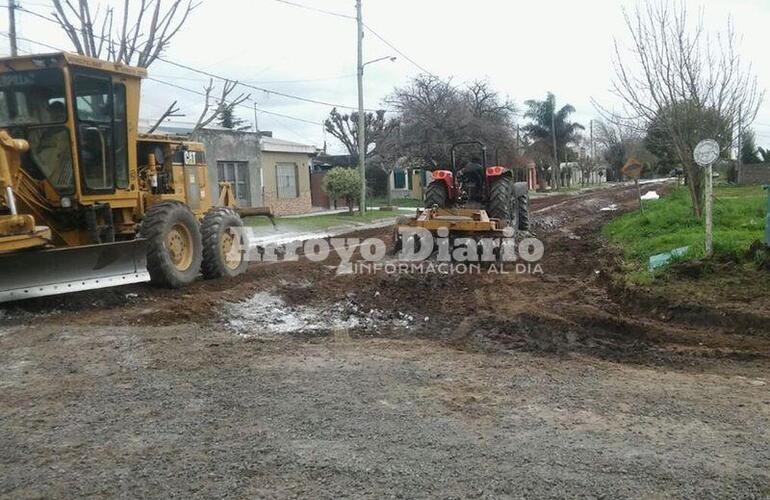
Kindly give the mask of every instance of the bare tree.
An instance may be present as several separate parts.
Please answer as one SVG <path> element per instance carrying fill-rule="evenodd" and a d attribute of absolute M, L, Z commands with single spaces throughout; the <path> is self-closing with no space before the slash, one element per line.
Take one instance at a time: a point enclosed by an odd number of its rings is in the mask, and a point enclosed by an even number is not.
<path fill-rule="evenodd" d="M 117 11 L 112 7 L 104 7 L 100 2 L 91 0 L 53 0 L 55 10 L 53 14 L 79 54 L 145 68 L 157 60 L 188 19 L 190 14 L 199 4 L 189 0 L 172 0 L 164 10 L 162 0 L 124 0 L 122 10 Z M 119 22 L 119 27 L 114 27 L 116 18 Z"/>
<path fill-rule="evenodd" d="M 325 130 L 342 143 L 347 150 L 351 157 L 358 158 L 358 113 L 342 114 L 334 107 L 324 123 Z M 383 144 L 397 126 L 397 120 L 386 118 L 384 110 L 379 110 L 374 113 L 365 113 L 364 121 L 365 131 L 365 149 L 367 158 L 380 154 Z"/>
<path fill-rule="evenodd" d="M 384 110 L 379 110 L 374 113 L 365 113 L 364 117 L 365 137 L 365 147 L 367 163 L 383 171 L 388 180 L 398 161 L 396 150 L 393 146 L 394 142 L 394 137 L 399 125 L 398 120 L 393 118 L 387 119 Z M 324 123 L 325 130 L 342 143 L 351 157 L 357 159 L 359 139 L 358 132 L 358 113 L 342 114 L 334 107 Z M 387 204 L 391 205 L 389 180 L 386 188 Z"/>
<path fill-rule="evenodd" d="M 238 84 L 237 82 L 226 80 L 222 88 L 221 97 L 212 103 L 212 97 L 211 95 L 214 90 L 214 86 L 213 79 L 210 79 L 209 83 L 204 89 L 205 93 L 204 100 L 204 107 L 194 127 L 194 131 L 204 128 L 214 121 L 219 119 L 224 114 L 228 112 L 232 112 L 234 108 L 240 105 L 250 98 L 250 94 L 240 94 L 236 97 L 230 100 L 230 94 L 234 91 Z"/>
<path fill-rule="evenodd" d="M 146 132 L 151 134 L 161 126 L 163 122 L 168 118 L 175 117 L 182 117 L 186 115 L 179 113 L 180 109 L 177 105 L 176 99 L 166 110 L 150 129 Z"/>
<path fill-rule="evenodd" d="M 718 139 L 724 151 L 729 151 L 734 140 L 731 134 L 725 134 L 725 122 L 731 127 L 741 122 L 745 127 L 754 120 L 763 97 L 751 68 L 742 61 L 737 48 L 738 40 L 732 20 L 728 19 L 725 31 L 714 34 L 705 31 L 702 11 L 692 20 L 683 2 L 656 0 L 638 6 L 631 12 L 624 11 L 625 21 L 632 40 L 631 51 L 633 58 L 622 52 L 616 40 L 613 61 L 616 76 L 611 89 L 622 100 L 622 112 L 611 112 L 596 105 L 607 120 L 633 127 L 643 134 L 654 122 L 661 146 L 670 150 L 687 172 L 694 213 L 700 217 L 702 198 L 702 175 L 693 160 L 693 150 L 698 141 L 710 137 Z"/>
<path fill-rule="evenodd" d="M 431 168 L 449 163 L 449 151 L 452 143 L 470 140 L 478 140 L 484 142 L 492 153 L 498 148 L 502 149 L 515 143 L 515 133 L 513 125 L 514 106 L 508 99 L 502 97 L 485 81 L 475 81 L 463 86 L 455 86 L 451 80 L 444 80 L 433 76 L 421 75 L 406 85 L 395 89 L 386 101 L 400 114 L 399 157 L 405 157 L 405 163 L 424 168 Z"/>

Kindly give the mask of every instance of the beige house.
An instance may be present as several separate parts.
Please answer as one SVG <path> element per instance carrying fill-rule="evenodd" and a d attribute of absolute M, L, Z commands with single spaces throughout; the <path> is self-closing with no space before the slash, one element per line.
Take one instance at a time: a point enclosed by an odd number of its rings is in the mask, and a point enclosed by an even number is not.
<path fill-rule="evenodd" d="M 189 127 L 163 125 L 157 132 L 189 136 L 192 140 L 202 142 L 205 147 L 212 193 L 215 198 L 219 196 L 218 188 L 219 182 L 228 182 L 233 186 L 237 203 L 241 208 L 253 208 L 270 207 L 275 215 L 297 215 L 312 211 L 310 180 L 310 161 L 318 153 L 314 146 L 274 138 L 270 132 L 255 133 L 248 131 L 237 131 L 215 127 L 194 131 Z"/>
<path fill-rule="evenodd" d="M 261 175 L 263 200 L 264 206 L 270 207 L 275 215 L 291 215 L 307 213 L 312 211 L 310 176 L 311 159 L 318 152 L 314 146 L 307 145 L 265 136 L 260 138 L 261 154 Z"/>

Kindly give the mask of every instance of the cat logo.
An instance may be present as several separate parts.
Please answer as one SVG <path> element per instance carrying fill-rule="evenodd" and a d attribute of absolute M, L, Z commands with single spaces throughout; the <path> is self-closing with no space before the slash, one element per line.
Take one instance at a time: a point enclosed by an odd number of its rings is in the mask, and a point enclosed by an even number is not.
<path fill-rule="evenodd" d="M 185 151 L 184 154 L 184 164 L 187 165 L 197 165 L 197 152 L 195 151 Z"/>

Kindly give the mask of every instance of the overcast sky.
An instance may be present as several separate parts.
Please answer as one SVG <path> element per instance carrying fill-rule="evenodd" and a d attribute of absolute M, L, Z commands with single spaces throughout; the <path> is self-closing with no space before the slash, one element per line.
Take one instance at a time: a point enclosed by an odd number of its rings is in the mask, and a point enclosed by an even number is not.
<path fill-rule="evenodd" d="M 543 98 L 548 90 L 555 93 L 560 104 L 571 103 L 577 108 L 576 119 L 586 124 L 596 117 L 591 98 L 611 107 L 615 101 L 608 90 L 612 74 L 610 59 L 614 37 L 622 43 L 628 39 L 622 17 L 621 5 L 633 6 L 634 2 L 614 0 L 477 0 L 470 2 L 439 0 L 363 0 L 365 23 L 427 71 L 461 82 L 484 77 L 521 107 L 526 99 Z M 288 5 L 277 0 L 203 0 L 166 55 L 167 59 L 273 90 L 347 106 L 356 105 L 356 37 L 354 21 Z M 767 28 L 770 24 L 770 0 L 688 0 L 693 10 L 704 5 L 708 26 L 722 27 L 731 13 L 742 39 L 741 52 L 753 65 L 762 88 L 770 86 L 770 59 L 767 55 Z M 321 123 L 331 109 L 327 106 L 311 104 L 245 88 L 253 95 L 260 109 L 299 118 L 303 121 L 259 113 L 259 128 L 273 131 L 277 137 L 321 146 L 325 138 Z M 391 91 L 422 71 L 399 55 L 397 62 L 383 61 L 366 67 L 365 98 L 367 108 L 377 108 Z M 148 80 L 144 85 L 141 117 L 149 120 L 157 116 L 176 98 L 187 115 L 176 122 L 194 122 L 203 107 L 200 96 Z M 21 11 L 18 15 L 20 36 L 59 47 L 71 48 L 56 26 Z M 149 69 L 155 78 L 200 92 L 207 78 L 157 60 Z M 291 0 L 297 3 L 343 14 L 355 15 L 354 0 Z M 759 145 L 770 146 L 770 99 L 766 99 L 755 125 Z M 365 60 L 397 54 L 384 43 L 368 33 L 365 39 Z M 24 7 L 47 15 L 51 10 L 48 0 L 17 0 Z M 47 51 L 36 44 L 21 41 L 21 51 Z M 252 123 L 255 114 L 244 106 L 236 114 Z M 0 44 L 2 55 L 9 54 L 8 39 L 3 37 Z M 7 17 L 0 15 L 0 30 L 7 32 Z M 330 149 L 339 151 L 341 147 L 328 137 Z"/>

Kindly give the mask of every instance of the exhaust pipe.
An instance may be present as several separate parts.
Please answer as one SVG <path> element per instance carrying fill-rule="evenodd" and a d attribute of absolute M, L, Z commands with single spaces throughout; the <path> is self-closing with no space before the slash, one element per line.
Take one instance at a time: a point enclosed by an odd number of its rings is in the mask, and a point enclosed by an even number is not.
<path fill-rule="evenodd" d="M 18 215 L 13 191 L 11 187 L 7 186 L 5 190 L 5 194 L 6 204 L 10 212 L 10 215 L 14 216 Z"/>

